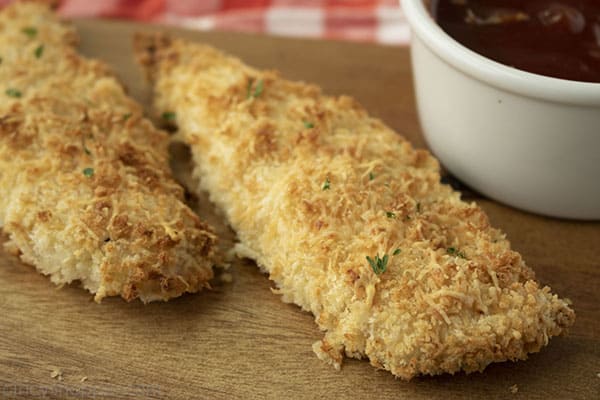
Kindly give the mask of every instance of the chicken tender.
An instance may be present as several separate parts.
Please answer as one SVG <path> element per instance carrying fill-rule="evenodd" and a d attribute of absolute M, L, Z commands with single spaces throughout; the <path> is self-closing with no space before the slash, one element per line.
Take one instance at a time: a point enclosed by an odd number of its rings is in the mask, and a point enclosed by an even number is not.
<path fill-rule="evenodd" d="M 56 284 L 63 285 L 77 280 L 99 300 L 106 296 L 120 295 L 127 300 L 138 298 L 144 302 L 167 299 L 202 289 L 213 275 L 215 235 L 183 202 L 184 190 L 172 179 L 168 162 L 168 135 L 156 129 L 142 115 L 142 108 L 126 95 L 122 87 L 104 64 L 79 56 L 74 48 L 77 38 L 73 28 L 59 22 L 47 5 L 31 2 L 19 2 L 0 11 L 0 171 L 0 225 L 9 238 L 8 246 L 20 254 L 23 261 L 32 264 Z"/>
<path fill-rule="evenodd" d="M 487 217 L 478 205 L 464 202 L 449 186 L 440 183 L 439 163 L 425 150 L 415 150 L 404 138 L 373 117 L 350 97 L 327 97 L 315 86 L 283 80 L 276 72 L 257 70 L 213 48 L 159 35 L 143 34 L 136 38 L 136 54 L 153 84 L 156 111 L 173 113 L 183 140 L 190 144 L 195 164 L 194 174 L 201 180 L 198 190 L 205 190 L 224 213 L 239 237 L 238 253 L 252 259 L 271 277 L 285 302 L 292 302 L 315 315 L 316 322 L 326 335 L 312 346 L 318 357 L 339 368 L 344 356 L 369 359 L 372 364 L 406 380 L 416 375 L 479 371 L 492 362 L 523 359 L 547 344 L 550 337 L 563 333 L 575 320 L 569 305 L 534 280 L 534 273 L 512 248 L 502 232 L 491 227 Z"/>

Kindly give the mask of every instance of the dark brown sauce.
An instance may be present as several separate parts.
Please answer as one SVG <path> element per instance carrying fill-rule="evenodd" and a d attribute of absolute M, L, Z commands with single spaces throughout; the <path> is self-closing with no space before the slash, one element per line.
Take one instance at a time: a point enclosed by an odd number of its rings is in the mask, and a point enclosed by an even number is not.
<path fill-rule="evenodd" d="M 569 80 L 600 83 L 600 0 L 438 0 L 431 2 L 431 13 L 443 30 L 456 40 L 472 50 L 500 63 L 533 73 Z"/>

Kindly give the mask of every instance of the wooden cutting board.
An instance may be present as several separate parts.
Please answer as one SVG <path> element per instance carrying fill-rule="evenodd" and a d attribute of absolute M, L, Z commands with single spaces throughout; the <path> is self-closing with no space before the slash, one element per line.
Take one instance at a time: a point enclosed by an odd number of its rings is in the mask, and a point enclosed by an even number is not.
<path fill-rule="evenodd" d="M 269 290 L 273 285 L 251 262 L 239 261 L 232 266 L 233 283 L 215 283 L 215 290 L 187 296 L 165 303 L 144 304 L 112 298 L 97 304 L 75 284 L 58 290 L 50 281 L 8 254 L 0 252 L 0 398 L 136 399 L 140 398 L 207 399 L 301 398 L 456 399 L 600 399 L 600 224 L 571 222 L 539 217 L 503 206 L 466 191 L 465 195 L 478 201 L 488 213 L 494 225 L 506 231 L 513 244 L 535 270 L 539 280 L 573 302 L 578 319 L 569 336 L 554 339 L 547 348 L 524 362 L 494 364 L 481 373 L 419 378 L 407 383 L 394 378 L 390 373 L 372 368 L 367 361 L 347 360 L 339 373 L 317 359 L 310 346 L 322 336 L 309 314 L 283 302 Z M 426 146 L 417 123 L 408 49 L 343 43 L 287 39 L 226 33 L 204 33 L 162 28 L 182 36 L 216 45 L 259 67 L 280 69 L 286 77 L 318 83 L 330 94 L 350 94 L 419 147 Z M 147 105 L 149 94 L 131 56 L 130 39 L 134 30 L 153 30 L 157 27 L 102 21 L 75 21 L 82 38 L 82 53 L 110 62 L 135 97 Z M 227 246 L 234 237 L 204 199 L 197 200 L 199 214 L 218 226 Z M 187 182 L 185 148 L 174 149 L 175 166 L 182 181 Z"/>

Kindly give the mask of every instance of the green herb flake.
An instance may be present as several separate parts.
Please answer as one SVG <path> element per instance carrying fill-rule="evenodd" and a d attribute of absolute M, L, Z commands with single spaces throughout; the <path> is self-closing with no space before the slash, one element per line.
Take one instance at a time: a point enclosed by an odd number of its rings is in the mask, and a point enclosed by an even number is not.
<path fill-rule="evenodd" d="M 26 27 L 22 29 L 22 33 L 23 33 L 29 37 L 32 38 L 36 37 L 36 36 L 38 32 L 36 28 L 34 27 Z"/>
<path fill-rule="evenodd" d="M 450 247 L 448 248 L 447 249 L 447 253 L 450 255 L 456 256 L 463 259 L 466 259 L 466 256 L 464 252 L 460 251 L 454 247 Z"/>
<path fill-rule="evenodd" d="M 173 112 L 165 112 L 162 114 L 162 118 L 167 121 L 171 122 L 175 120 L 176 118 L 176 114 Z"/>
<path fill-rule="evenodd" d="M 373 172 L 369 172 L 369 180 L 372 181 L 375 179 L 375 176 Z"/>
<path fill-rule="evenodd" d="M 257 98 L 262 94 L 264 86 L 264 82 L 261 78 L 257 83 L 255 87 L 255 89 L 253 95 L 254 98 Z"/>
<path fill-rule="evenodd" d="M 90 167 L 86 167 L 88 168 L 83 169 L 83 175 L 89 178 L 91 178 L 94 174 L 94 169 Z"/>
<path fill-rule="evenodd" d="M 264 87 L 264 81 L 261 79 L 258 80 L 255 86 L 254 83 L 254 79 L 250 79 L 248 83 L 247 90 L 247 99 L 253 98 L 257 98 L 262 94 Z M 253 87 L 254 86 L 254 90 L 253 89 L 252 91 Z"/>
<path fill-rule="evenodd" d="M 303 121 L 304 126 L 308 129 L 310 129 L 314 128 L 314 123 L 304 120 L 306 121 Z"/>
<path fill-rule="evenodd" d="M 327 176 L 325 181 L 322 187 L 322 189 L 323 191 L 331 189 L 330 188 L 330 182 L 331 184 L 329 177 L 330 176 Z"/>
<path fill-rule="evenodd" d="M 5 91 L 5 94 L 9 96 L 9 97 L 18 98 L 22 97 L 22 95 L 21 91 L 18 90 L 13 88 L 10 88 Z"/>
<path fill-rule="evenodd" d="M 396 214 L 394 212 L 388 211 L 386 213 L 387 218 L 395 218 L 396 216 Z"/>
<path fill-rule="evenodd" d="M 87 146 L 86 143 L 86 137 L 84 133 L 82 136 L 82 146 L 85 153 L 86 154 L 89 156 L 91 156 L 92 153 L 91 152 Z M 89 138 L 89 139 L 93 139 L 93 137 L 90 133 Z"/>
<path fill-rule="evenodd" d="M 132 113 L 127 113 L 123 115 L 123 122 L 126 122 L 132 115 Z"/>
<path fill-rule="evenodd" d="M 373 260 L 370 256 L 366 256 L 366 259 L 373 270 L 375 274 L 379 275 L 385 272 L 387 268 L 387 264 L 389 259 L 389 257 L 386 253 L 381 259 L 378 254 L 377 254 Z"/>
<path fill-rule="evenodd" d="M 35 49 L 34 54 L 37 59 L 41 58 L 44 52 L 44 45 L 42 44 Z"/>
<path fill-rule="evenodd" d="M 394 249 L 393 256 L 399 255 L 401 253 L 401 249 L 400 248 L 397 248 L 395 251 Z"/>

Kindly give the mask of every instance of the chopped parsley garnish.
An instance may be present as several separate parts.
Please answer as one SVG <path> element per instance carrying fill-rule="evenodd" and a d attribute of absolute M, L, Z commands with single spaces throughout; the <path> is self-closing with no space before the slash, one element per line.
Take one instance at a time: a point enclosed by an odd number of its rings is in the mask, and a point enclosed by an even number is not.
<path fill-rule="evenodd" d="M 83 169 L 83 173 L 86 177 L 91 178 L 94 174 L 94 169 L 90 167 L 86 167 L 88 168 Z"/>
<path fill-rule="evenodd" d="M 401 249 L 399 248 L 397 248 L 393 253 L 394 257 L 395 256 L 401 253 Z"/>
<path fill-rule="evenodd" d="M 322 187 L 323 192 L 325 190 L 329 190 L 330 188 L 330 181 L 329 176 L 327 176 L 325 181 Z"/>
<path fill-rule="evenodd" d="M 376 254 L 375 259 L 373 259 L 367 255 L 366 258 L 368 262 L 373 270 L 375 274 L 379 275 L 385 272 L 387 267 L 387 265 L 389 258 L 387 254 L 385 254 L 381 259 L 378 254 L 377 256 Z"/>
<path fill-rule="evenodd" d="M 37 34 L 38 30 L 34 27 L 26 27 L 22 29 L 22 32 L 26 35 L 31 38 L 34 38 Z"/>
<path fill-rule="evenodd" d="M 264 83 L 262 79 L 261 79 L 258 81 L 253 94 L 253 97 L 257 98 L 258 97 L 262 94 L 264 85 Z"/>
<path fill-rule="evenodd" d="M 20 98 L 22 95 L 21 91 L 20 91 L 16 89 L 10 88 L 5 91 L 5 94 L 11 97 L 18 98 Z"/>
<path fill-rule="evenodd" d="M 375 179 L 375 174 L 374 176 L 373 172 L 369 172 L 369 180 L 371 181 Z"/>
<path fill-rule="evenodd" d="M 247 99 L 252 98 L 250 97 L 257 98 L 262 94 L 264 86 L 264 81 L 260 78 L 254 86 L 254 90 L 252 90 L 253 85 L 254 81 L 253 79 L 250 79 L 248 84 L 247 91 Z"/>
<path fill-rule="evenodd" d="M 447 247 L 447 252 L 449 255 L 453 255 L 458 257 L 461 258 L 466 259 L 466 256 L 464 252 L 460 251 L 454 247 L 449 247 L 448 249 Z"/>
<path fill-rule="evenodd" d="M 176 118 L 176 114 L 173 112 L 165 112 L 162 114 L 162 118 L 167 121 L 174 121 Z"/>
<path fill-rule="evenodd" d="M 85 153 L 85 154 L 90 155 L 92 154 L 88 147 L 87 147 L 86 143 L 86 139 L 85 134 L 83 134 L 81 139 L 82 141 L 82 146 Z M 93 139 L 93 137 L 90 133 L 89 138 L 92 139 Z"/>
<path fill-rule="evenodd" d="M 123 115 L 123 122 L 127 121 L 132 115 L 132 113 L 127 113 Z"/>
<path fill-rule="evenodd" d="M 34 52 L 35 57 L 39 59 L 43 55 L 44 51 L 44 45 L 42 44 L 37 47 Z"/>
<path fill-rule="evenodd" d="M 394 212 L 388 211 L 386 213 L 387 218 L 395 218 L 396 216 L 396 214 Z"/>
<path fill-rule="evenodd" d="M 309 121 L 304 120 L 303 122 L 304 126 L 308 129 L 310 129 L 314 128 L 314 123 L 313 123 Z"/>

